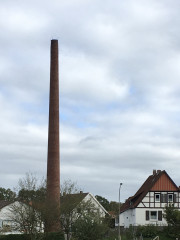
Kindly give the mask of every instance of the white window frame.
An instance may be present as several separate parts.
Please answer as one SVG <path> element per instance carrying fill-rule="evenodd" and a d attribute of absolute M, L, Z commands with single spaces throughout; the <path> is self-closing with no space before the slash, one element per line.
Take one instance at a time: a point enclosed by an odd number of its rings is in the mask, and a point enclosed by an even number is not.
<path fill-rule="evenodd" d="M 156 211 L 149 211 L 149 220 L 152 221 L 158 221 L 158 212 Z M 152 218 L 152 214 L 151 216 L 152 212 L 155 213 L 156 213 L 156 218 Z"/>
<path fill-rule="evenodd" d="M 160 202 L 160 194 L 159 193 L 155 193 L 155 202 Z M 156 198 L 158 195 L 158 199 Z"/>
<path fill-rule="evenodd" d="M 168 202 L 172 202 L 173 202 L 173 194 L 171 193 L 172 194 L 168 194 Z M 170 196 L 172 196 L 172 197 L 171 201 L 170 200 Z"/>

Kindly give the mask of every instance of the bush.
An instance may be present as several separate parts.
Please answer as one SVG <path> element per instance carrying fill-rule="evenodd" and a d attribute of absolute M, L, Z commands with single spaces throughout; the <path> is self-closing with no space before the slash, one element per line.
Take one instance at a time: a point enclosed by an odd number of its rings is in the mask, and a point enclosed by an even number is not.
<path fill-rule="evenodd" d="M 42 239 L 44 240 L 64 240 L 64 233 L 63 232 L 59 232 L 57 233 L 49 233 L 45 236 L 46 237 Z"/>
<path fill-rule="evenodd" d="M 136 234 L 136 227 L 131 225 L 130 225 L 128 229 L 125 229 L 124 233 L 125 239 L 134 239 L 134 238 Z"/>
<path fill-rule="evenodd" d="M 92 221 L 92 218 L 88 216 L 84 216 L 84 218 L 80 219 L 79 219 L 73 224 L 72 229 L 72 235 L 75 240 L 99 240 L 103 239 L 104 236 L 107 231 L 107 226 L 101 223 L 100 223 L 94 219 Z"/>
<path fill-rule="evenodd" d="M 0 240 L 30 240 L 30 235 L 22 234 L 10 234 L 8 235 L 2 235 L 0 236 Z"/>
<path fill-rule="evenodd" d="M 34 235 L 34 239 L 49 240 L 64 240 L 64 236 L 63 232 L 59 232 L 57 233 L 51 233 L 43 234 L 39 234 L 35 236 Z M 27 234 L 11 234 L 7 235 L 2 235 L 0 236 L 0 240 L 30 240 L 31 238 L 31 236 Z"/>
<path fill-rule="evenodd" d="M 156 236 L 157 236 L 158 232 L 158 226 L 154 225 L 149 225 L 145 226 L 138 226 L 136 230 L 136 236 L 140 236 L 142 235 L 144 237 L 148 238 L 152 238 Z"/>

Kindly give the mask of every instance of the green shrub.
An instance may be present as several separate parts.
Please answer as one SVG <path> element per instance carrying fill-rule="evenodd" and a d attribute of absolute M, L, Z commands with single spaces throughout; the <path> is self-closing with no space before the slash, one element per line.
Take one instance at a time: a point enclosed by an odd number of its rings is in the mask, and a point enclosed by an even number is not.
<path fill-rule="evenodd" d="M 136 227 L 135 227 L 131 225 L 130 225 L 128 229 L 125 229 L 124 233 L 125 239 L 134 239 L 136 232 Z"/>
<path fill-rule="evenodd" d="M 144 237 L 148 238 L 152 238 L 156 236 L 157 236 L 158 232 L 158 226 L 154 225 L 150 225 L 142 226 L 141 225 L 137 227 L 136 232 L 136 236 L 138 236 L 138 237 L 142 235 Z"/>
<path fill-rule="evenodd" d="M 25 234 L 10 234 L 8 235 L 2 235 L 0 236 L 0 240 L 30 240 L 30 236 Z"/>
<path fill-rule="evenodd" d="M 40 240 L 38 239 L 43 240 L 64 240 L 64 236 L 63 232 L 60 232 L 56 233 L 51 233 L 43 234 L 39 234 L 35 236 L 33 236 L 33 238 L 35 240 Z M 8 235 L 2 235 L 0 236 L 0 240 L 31 240 L 32 238 L 32 236 L 31 236 L 27 234 L 10 234 Z"/>
<path fill-rule="evenodd" d="M 107 231 L 107 227 L 108 226 L 104 225 L 97 220 L 96 219 L 92 219 L 91 216 L 90 216 L 87 215 L 82 218 L 77 219 L 75 223 L 73 224 L 72 229 L 72 235 L 74 239 L 79 240 L 102 240 L 104 236 Z"/>
<path fill-rule="evenodd" d="M 63 232 L 59 232 L 57 233 L 50 233 L 46 234 L 45 238 L 42 239 L 44 240 L 64 240 L 64 233 Z"/>

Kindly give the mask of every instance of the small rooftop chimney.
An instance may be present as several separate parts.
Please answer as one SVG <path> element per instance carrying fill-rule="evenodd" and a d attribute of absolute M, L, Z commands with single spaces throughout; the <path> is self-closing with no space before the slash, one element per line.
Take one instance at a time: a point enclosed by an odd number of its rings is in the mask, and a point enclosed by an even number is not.
<path fill-rule="evenodd" d="M 156 174 L 156 170 L 154 168 L 153 173 L 154 176 Z"/>
<path fill-rule="evenodd" d="M 162 170 L 157 170 L 157 174 L 159 174 L 161 171 Z"/>

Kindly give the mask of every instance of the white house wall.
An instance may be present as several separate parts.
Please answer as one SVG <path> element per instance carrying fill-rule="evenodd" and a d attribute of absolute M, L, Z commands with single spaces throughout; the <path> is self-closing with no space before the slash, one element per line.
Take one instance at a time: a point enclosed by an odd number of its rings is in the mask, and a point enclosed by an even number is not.
<path fill-rule="evenodd" d="M 12 205 L 17 204 L 15 205 L 19 204 L 19 202 L 15 202 L 11 204 L 6 206 L 1 209 L 0 210 L 0 228 L 2 228 L 4 223 L 4 225 L 6 224 L 12 227 L 13 225 L 12 217 L 12 213 L 11 211 Z M 11 233 L 19 233 L 16 231 L 12 231 L 14 232 L 8 232 Z"/>
<path fill-rule="evenodd" d="M 120 225 L 125 227 L 126 228 L 127 228 L 131 225 L 137 226 L 138 225 L 143 225 L 154 224 L 163 226 L 168 224 L 167 223 L 166 221 L 163 217 L 164 209 L 167 204 L 172 204 L 180 210 L 180 193 L 178 192 L 162 191 L 164 192 L 152 191 L 153 192 L 148 192 L 146 195 L 138 205 L 137 207 L 133 209 L 129 209 L 122 213 L 121 212 L 120 219 Z M 171 202 L 162 202 L 161 196 L 164 195 L 170 195 L 172 194 L 173 196 L 173 201 Z M 160 196 L 159 201 L 155 198 L 156 194 Z M 149 220 L 146 220 L 146 214 L 150 215 L 149 216 Z M 162 216 L 162 220 L 158 219 L 160 214 Z M 156 215 L 153 219 L 152 215 L 154 214 Z M 174 201 L 174 195 L 176 196 Z M 146 211 L 150 211 L 147 214 Z M 118 225 L 117 223 L 116 226 Z"/>
<path fill-rule="evenodd" d="M 12 218 L 12 213 L 11 209 L 14 204 L 17 204 L 15 205 L 19 204 L 19 202 L 15 202 L 6 206 L 1 209 L 0 210 L 0 219 L 1 221 L 6 220 L 11 220 Z"/>
<path fill-rule="evenodd" d="M 152 219 L 146 220 L 146 211 L 152 212 L 150 211 L 156 211 L 158 215 L 158 211 L 162 211 L 162 215 L 163 213 L 163 209 L 161 208 L 151 209 L 153 208 L 135 208 L 133 209 L 129 209 L 126 211 L 120 214 L 120 226 L 124 226 L 125 228 L 129 228 L 130 225 L 136 226 L 141 225 L 155 224 L 156 225 L 163 226 L 167 225 L 166 219 L 162 218 L 162 221 L 158 221 L 158 217 L 156 220 Z M 118 226 L 118 224 L 115 225 Z"/>
<path fill-rule="evenodd" d="M 160 201 L 160 202 L 155 201 L 154 196 L 155 198 L 155 194 L 161 193 L 162 194 L 176 194 L 176 202 L 171 202 L 173 203 L 175 207 L 180 208 L 179 201 L 180 203 L 180 197 L 179 192 L 166 192 L 168 191 L 161 192 L 157 192 L 159 191 L 155 192 L 154 191 L 152 192 L 148 192 L 146 196 L 143 199 L 141 203 L 139 203 L 138 208 L 140 207 L 153 208 L 165 208 L 165 207 L 167 204 L 167 202 L 164 202 L 164 203 Z"/>
<path fill-rule="evenodd" d="M 135 209 L 128 209 L 128 210 L 120 214 L 120 226 L 125 226 L 123 227 L 127 228 L 131 225 L 135 225 L 136 221 L 136 214 Z"/>
<path fill-rule="evenodd" d="M 158 211 L 161 211 L 163 216 L 164 209 L 167 204 L 167 202 L 155 201 L 155 194 L 171 194 L 171 192 L 163 191 L 165 192 L 156 192 L 152 191 L 154 192 L 148 192 L 147 194 L 142 200 L 139 204 L 136 209 L 136 225 L 145 225 L 150 224 L 163 225 L 167 225 L 167 224 L 166 220 L 162 217 L 162 221 L 158 220 Z M 152 219 L 146 220 L 146 211 L 153 212 L 157 212 L 157 219 Z M 179 193 L 174 192 L 174 194 L 177 194 L 177 199 L 176 197 L 177 202 L 173 202 L 174 206 L 178 208 L 179 208 Z"/>
<path fill-rule="evenodd" d="M 4 207 L 4 208 L 0 210 L 0 228 L 4 227 L 3 226 L 3 222 L 8 221 L 6 220 L 11 220 L 9 216 L 10 212 L 9 211 L 9 207 L 8 206 Z"/>
<path fill-rule="evenodd" d="M 163 214 L 163 209 L 161 208 L 151 209 L 153 208 L 137 208 L 135 209 L 136 213 L 136 225 L 135 223 L 136 227 L 138 225 L 144 225 L 153 224 L 161 226 L 167 225 L 167 223 L 165 219 L 163 218 L 162 217 L 162 221 L 158 221 L 158 219 L 154 220 L 150 219 L 151 220 L 146 220 L 146 211 L 150 211 L 149 212 L 153 211 L 157 211 L 158 214 L 158 211 L 162 211 Z"/>
<path fill-rule="evenodd" d="M 104 216 L 108 213 L 107 212 L 104 208 L 96 199 L 90 192 L 88 195 L 87 193 L 87 195 L 84 199 L 84 201 L 89 201 L 89 199 L 97 210 L 98 208 L 99 213 L 101 217 L 106 217 Z"/>

